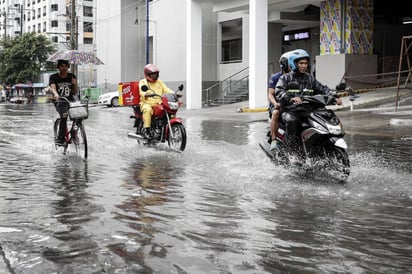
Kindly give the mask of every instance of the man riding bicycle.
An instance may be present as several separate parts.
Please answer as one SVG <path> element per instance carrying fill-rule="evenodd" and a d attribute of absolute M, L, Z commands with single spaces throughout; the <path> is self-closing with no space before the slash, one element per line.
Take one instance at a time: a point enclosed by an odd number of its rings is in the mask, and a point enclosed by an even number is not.
<path fill-rule="evenodd" d="M 65 100 L 58 100 L 62 97 L 66 97 L 69 101 L 74 101 L 77 93 L 77 80 L 75 75 L 69 72 L 70 65 L 67 60 L 59 59 L 57 62 L 57 68 L 59 72 L 51 75 L 49 81 L 49 85 L 53 94 L 55 102 L 55 107 L 60 116 L 60 123 L 58 135 L 57 139 L 55 140 L 57 145 L 65 145 L 65 136 L 67 125 L 68 112 L 69 108 L 69 103 Z"/>

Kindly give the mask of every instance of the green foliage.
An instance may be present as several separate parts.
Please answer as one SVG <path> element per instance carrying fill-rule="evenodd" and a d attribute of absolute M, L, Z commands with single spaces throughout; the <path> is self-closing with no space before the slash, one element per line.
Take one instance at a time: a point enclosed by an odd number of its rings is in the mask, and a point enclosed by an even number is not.
<path fill-rule="evenodd" d="M 56 51 L 56 49 L 51 41 L 44 34 L 29 33 L 25 33 L 21 36 L 17 36 L 9 40 L 1 41 L 0 58 L 0 82 L 7 83 L 12 85 L 18 83 L 36 82 L 39 78 L 41 71 L 46 69 L 46 61 L 49 56 Z"/>

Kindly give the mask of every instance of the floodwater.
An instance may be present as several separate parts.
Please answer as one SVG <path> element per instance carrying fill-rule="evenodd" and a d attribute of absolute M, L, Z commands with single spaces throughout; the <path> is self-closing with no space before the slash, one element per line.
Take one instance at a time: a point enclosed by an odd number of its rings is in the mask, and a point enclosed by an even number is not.
<path fill-rule="evenodd" d="M 412 187 L 411 178 L 412 140 L 408 138 L 394 138 L 347 134 L 345 138 L 349 146 L 349 153 L 352 169 L 347 184 L 330 183 L 331 179 L 321 175 L 303 179 L 296 170 L 275 166 L 258 147 L 267 130 L 267 122 L 215 119 L 210 114 L 194 115 L 189 111 L 182 112 L 188 135 L 188 144 L 183 154 L 172 151 L 162 144 L 154 149 L 138 145 L 136 141 L 127 137 L 127 132 L 132 130 L 131 110 L 124 108 L 91 107 L 89 119 L 85 123 L 89 144 L 89 158 L 87 162 L 72 154 L 64 155 L 53 146 L 53 120 L 56 114 L 53 105 L 18 105 L 0 104 L 0 244 L 4 259 L 13 273 L 374 273 L 406 273 L 412 269 Z"/>

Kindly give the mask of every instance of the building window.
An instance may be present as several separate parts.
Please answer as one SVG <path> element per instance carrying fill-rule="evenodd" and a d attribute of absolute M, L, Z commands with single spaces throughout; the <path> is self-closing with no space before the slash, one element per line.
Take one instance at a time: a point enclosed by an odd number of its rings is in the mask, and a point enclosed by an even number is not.
<path fill-rule="evenodd" d="M 222 40 L 221 53 L 221 62 L 223 63 L 242 62 L 242 22 L 241 18 L 236 20 L 227 21 L 221 23 Z"/>
<path fill-rule="evenodd" d="M 83 40 L 83 44 L 93 44 L 93 38 L 84 38 Z"/>
<path fill-rule="evenodd" d="M 93 23 L 91 22 L 84 22 L 83 27 L 83 31 L 86 32 L 93 32 Z"/>
<path fill-rule="evenodd" d="M 51 11 L 58 11 L 58 4 L 52 4 L 51 7 Z"/>
<path fill-rule="evenodd" d="M 51 40 L 53 41 L 51 42 L 57 43 L 58 41 L 58 37 L 57 36 L 53 36 Z"/>
<path fill-rule="evenodd" d="M 93 8 L 88 6 L 83 6 L 83 16 L 89 17 L 93 17 Z"/>
<path fill-rule="evenodd" d="M 52 20 L 51 23 L 51 27 L 58 27 L 58 21 L 56 20 Z"/>

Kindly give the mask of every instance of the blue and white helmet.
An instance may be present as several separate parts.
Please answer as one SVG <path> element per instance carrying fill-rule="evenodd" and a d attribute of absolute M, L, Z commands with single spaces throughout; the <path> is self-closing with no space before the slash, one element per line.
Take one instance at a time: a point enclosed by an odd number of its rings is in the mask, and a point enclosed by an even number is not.
<path fill-rule="evenodd" d="M 290 69 L 293 71 L 297 70 L 296 62 L 301 59 L 306 58 L 307 58 L 309 63 L 310 57 L 310 56 L 305 50 L 301 49 L 297 49 L 289 52 L 290 54 L 288 58 L 288 61 Z"/>

